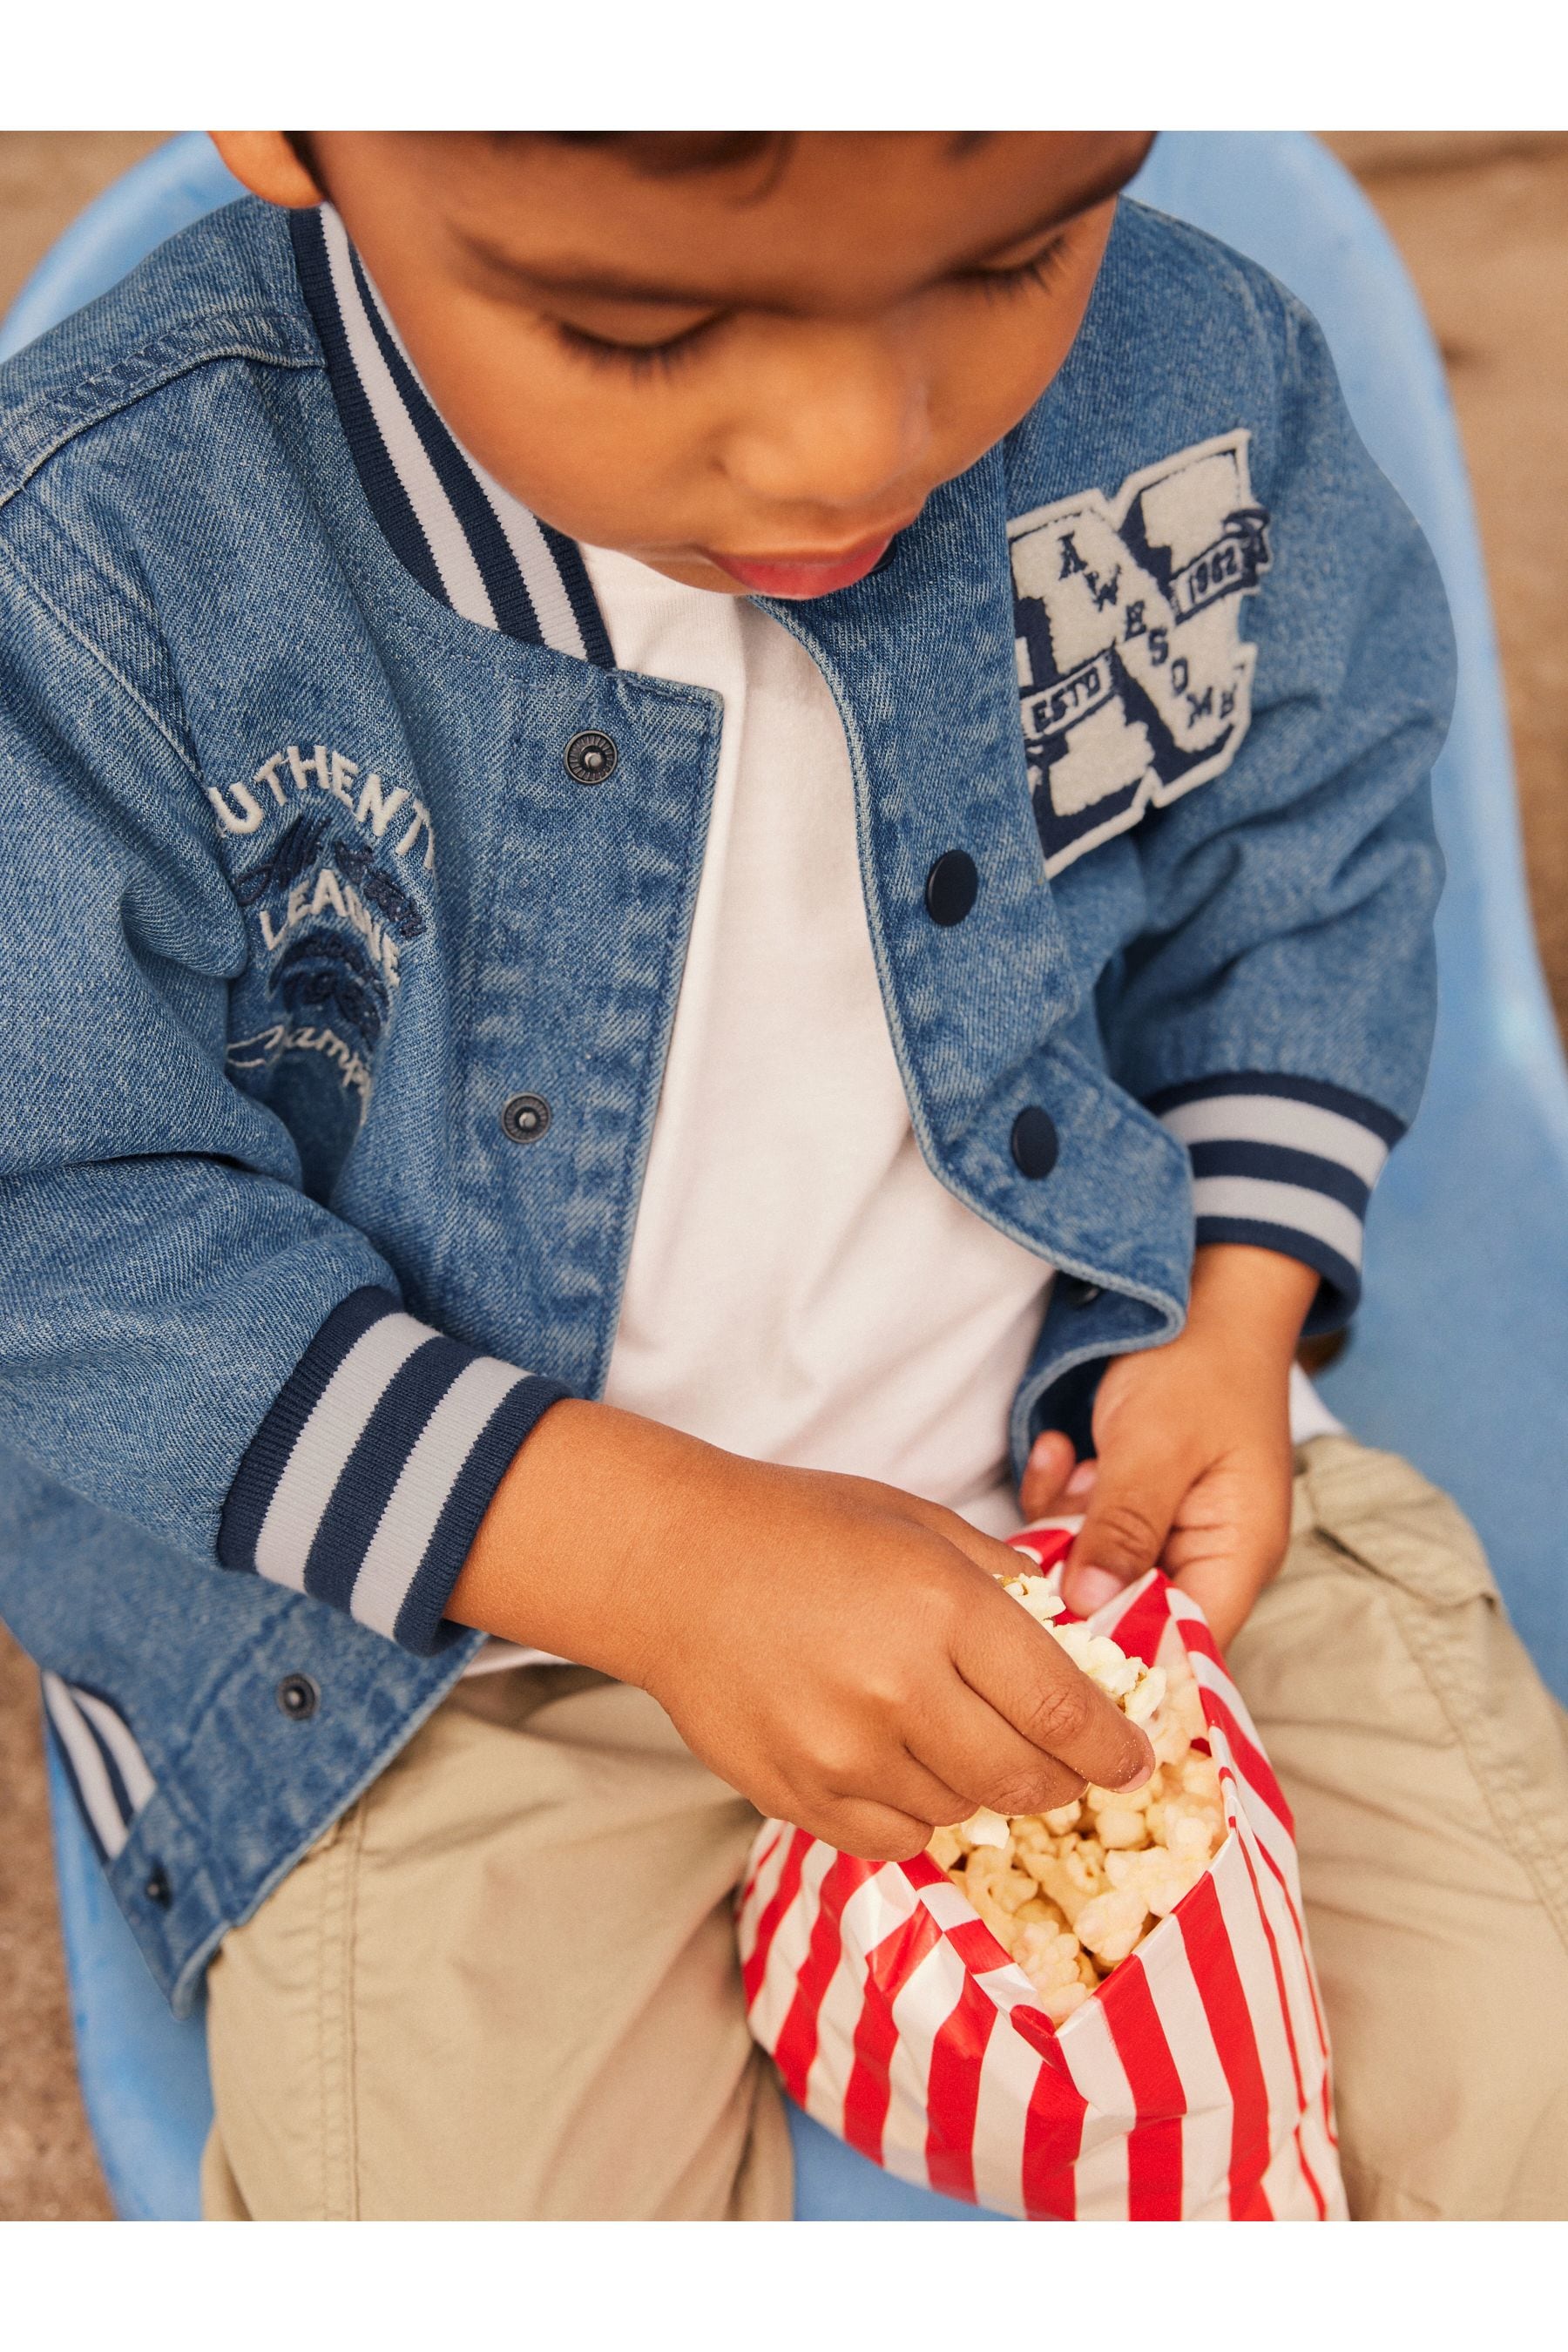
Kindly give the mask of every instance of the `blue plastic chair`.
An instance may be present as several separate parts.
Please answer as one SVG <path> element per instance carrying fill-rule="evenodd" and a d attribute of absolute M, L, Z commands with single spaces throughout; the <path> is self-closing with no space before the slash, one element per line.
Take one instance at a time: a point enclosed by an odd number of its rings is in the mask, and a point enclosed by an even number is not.
<path fill-rule="evenodd" d="M 1351 1348 L 1322 1382 L 1332 1407 L 1366 1440 L 1403 1451 L 1458 1497 L 1480 1528 L 1513 1616 L 1548 1679 L 1568 1699 L 1568 1611 L 1560 1596 L 1558 1503 L 1568 1440 L 1568 1077 L 1538 965 L 1525 893 L 1505 712 L 1479 541 L 1442 370 L 1413 288 L 1373 210 L 1330 153 L 1304 133 L 1172 133 L 1157 145 L 1135 193 L 1257 257 L 1305 299 L 1324 327 L 1363 437 L 1422 523 L 1443 570 L 1460 646 L 1460 696 L 1434 790 L 1450 877 L 1439 919 L 1440 1021 L 1428 1096 L 1412 1137 L 1395 1155 L 1373 1207 L 1368 1296 Z M 84 2101 L 116 2207 L 125 2219 L 189 2218 L 197 2212 L 197 2159 L 211 2110 L 202 2020 L 173 2021 L 110 1896 L 57 1761 L 50 1758 L 57 1864 Z M 46 258 L 0 331 L 1 358 L 114 282 L 154 245 L 237 192 L 204 136 L 190 133 L 152 154 L 94 205 Z M 799 2219 L 987 2219 L 893 2180 L 792 2108 Z"/>

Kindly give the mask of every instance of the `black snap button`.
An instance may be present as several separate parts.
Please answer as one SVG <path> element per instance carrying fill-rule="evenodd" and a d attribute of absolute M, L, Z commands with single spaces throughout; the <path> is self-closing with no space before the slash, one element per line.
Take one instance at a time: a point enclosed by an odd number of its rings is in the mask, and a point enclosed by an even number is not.
<path fill-rule="evenodd" d="M 1049 1175 L 1058 1155 L 1058 1137 L 1053 1121 L 1043 1108 L 1032 1105 L 1019 1113 L 1012 1128 L 1010 1143 L 1013 1159 L 1024 1176 L 1035 1181 Z"/>
<path fill-rule="evenodd" d="M 973 860 L 963 851 L 954 849 L 939 857 L 930 869 L 925 887 L 925 904 L 931 919 L 941 927 L 952 927 L 962 921 L 972 909 L 977 897 L 979 877 Z"/>
<path fill-rule="evenodd" d="M 172 1900 L 172 1891 L 168 1878 L 162 1865 L 154 1863 L 144 1884 L 143 1892 L 147 1900 L 161 1907 L 168 1907 Z"/>
<path fill-rule="evenodd" d="M 320 1688 L 312 1677 L 301 1673 L 292 1673 L 281 1678 L 275 1695 L 279 1707 L 289 1720 L 303 1721 L 314 1716 L 320 1702 Z"/>
<path fill-rule="evenodd" d="M 1076 1309 L 1087 1307 L 1100 1298 L 1103 1294 L 1101 1286 L 1085 1278 L 1075 1276 L 1063 1276 L 1060 1282 L 1061 1294 L 1066 1304 Z"/>
<path fill-rule="evenodd" d="M 563 759 L 568 772 L 578 784 L 591 785 L 602 782 L 611 775 L 617 762 L 618 753 L 614 740 L 601 730 L 588 730 L 575 734 L 566 745 Z"/>
<path fill-rule="evenodd" d="M 521 1143 L 538 1139 L 548 1129 L 552 1115 L 550 1105 L 544 1097 L 536 1094 L 521 1093 L 508 1099 L 501 1111 L 500 1121 L 503 1130 L 510 1139 Z"/>

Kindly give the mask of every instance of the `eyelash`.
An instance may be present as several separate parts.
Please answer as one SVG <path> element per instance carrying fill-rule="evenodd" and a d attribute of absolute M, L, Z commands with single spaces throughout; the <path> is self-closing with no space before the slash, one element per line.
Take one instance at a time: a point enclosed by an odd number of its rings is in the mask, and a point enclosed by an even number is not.
<path fill-rule="evenodd" d="M 600 338 L 560 320 L 554 322 L 556 335 L 570 352 L 596 366 L 617 368 L 636 377 L 673 373 L 691 353 L 697 345 L 721 321 L 717 317 L 685 331 L 664 342 L 643 346 L 622 344 Z"/>
<path fill-rule="evenodd" d="M 1058 236 L 1027 260 L 1010 268 L 965 273 L 960 282 L 982 289 L 988 299 L 1005 299 L 1036 288 L 1047 289 L 1060 271 L 1068 241 L 1065 234 Z"/>
<path fill-rule="evenodd" d="M 722 313 L 662 342 L 643 346 L 616 343 L 557 320 L 553 329 L 565 348 L 592 365 L 618 369 L 636 377 L 674 373 L 724 320 Z M 1005 268 L 962 273 L 953 282 L 981 291 L 986 299 L 1009 299 L 1035 289 L 1048 289 L 1059 271 L 1068 239 L 1060 235 L 1026 262 Z"/>

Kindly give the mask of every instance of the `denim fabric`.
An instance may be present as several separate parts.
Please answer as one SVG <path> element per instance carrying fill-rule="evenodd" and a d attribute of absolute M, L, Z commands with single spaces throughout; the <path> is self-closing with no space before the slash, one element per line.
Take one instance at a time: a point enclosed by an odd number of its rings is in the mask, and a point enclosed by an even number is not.
<path fill-rule="evenodd" d="M 336 1308 L 363 1291 L 501 1364 L 587 1397 L 604 1381 L 700 869 L 722 711 L 712 696 L 478 627 L 421 588 L 379 529 L 349 450 L 281 217 L 249 201 L 208 218 L 0 372 L 0 726 L 7 854 L 0 869 L 0 1017 L 8 1077 L 0 1151 L 0 1608 L 34 1656 L 123 1725 L 153 1785 L 105 1850 L 115 1890 L 161 1982 L 184 2005 L 209 1950 L 414 1731 L 474 1647 L 451 1628 L 423 1655 L 303 1591 L 219 1567 L 219 1529 L 255 1445 Z M 1084 329 L 1061 376 L 1005 443 L 936 494 L 881 572 L 820 604 L 771 606 L 817 661 L 842 710 L 856 782 L 866 898 L 889 1024 L 922 1152 L 973 1211 L 1063 1269 L 1013 1420 L 1016 1455 L 1110 1353 L 1169 1339 L 1181 1325 L 1194 1234 L 1194 1169 L 1214 1237 L 1288 1230 L 1247 1186 L 1306 1194 L 1315 1155 L 1254 1108 L 1211 1169 L 1147 1105 L 1235 1096 L 1238 1075 L 1333 1135 L 1346 1105 L 1353 1183 L 1417 1107 L 1433 1017 L 1430 920 L 1440 877 L 1425 784 L 1447 718 L 1453 655 L 1436 573 L 1413 522 L 1355 440 L 1313 324 L 1264 274 L 1194 232 L 1124 204 Z M 1221 700 L 1186 724 L 1112 573 L 1163 578 L 1189 643 L 1220 664 Z M 942 929 L 925 912 L 925 876 L 954 846 L 974 857 L 982 885 L 968 919 Z M 1178 558 L 1202 487 L 1239 467 L 1247 475 L 1215 551 Z M 1342 1236 L 1318 1252 L 1310 1208 L 1299 1250 L 1324 1274 L 1323 1317 L 1344 1311 L 1354 1280 Z M 1016 1119 L 1038 1105 L 1060 1139 L 1049 1175 L 1026 1176 L 1011 1149 Z M 587 790 L 566 769 L 565 745 L 589 729 L 614 740 L 614 777 Z M 1121 629 L 1117 663 L 1068 649 L 1079 608 Z M 500 1112 L 521 1092 L 549 1102 L 548 1129 L 514 1141 Z M 1084 524 L 1030 544 L 1018 530 L 1093 492 Z M 1070 614 L 1038 566 L 1090 575 Z M 1111 787 L 1140 742 L 1159 744 L 1142 784 Z M 1026 562 L 1047 582 L 1038 609 L 1014 604 Z"/>

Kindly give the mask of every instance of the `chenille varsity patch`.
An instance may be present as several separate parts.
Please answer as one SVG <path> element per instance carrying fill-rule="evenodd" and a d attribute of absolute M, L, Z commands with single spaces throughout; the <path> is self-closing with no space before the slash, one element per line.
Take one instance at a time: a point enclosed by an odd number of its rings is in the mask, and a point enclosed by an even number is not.
<path fill-rule="evenodd" d="M 1129 477 L 1112 499 L 1091 488 L 1010 522 L 1018 673 L 1031 794 L 1050 876 L 1230 765 L 1249 727 L 1256 648 L 1240 637 L 1241 599 L 1268 569 L 1268 514 L 1252 501 L 1245 428 L 1189 447 Z"/>

